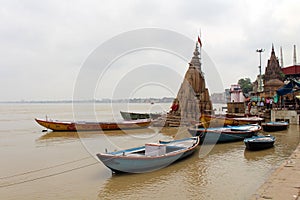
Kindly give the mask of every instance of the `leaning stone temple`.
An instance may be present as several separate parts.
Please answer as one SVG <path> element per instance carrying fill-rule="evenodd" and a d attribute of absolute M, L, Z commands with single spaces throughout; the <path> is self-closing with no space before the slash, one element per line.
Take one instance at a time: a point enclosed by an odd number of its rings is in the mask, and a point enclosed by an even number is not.
<path fill-rule="evenodd" d="M 279 61 L 275 54 L 274 47 L 272 43 L 272 49 L 270 58 L 268 61 L 267 66 L 265 70 L 264 81 L 264 96 L 267 97 L 272 97 L 276 94 L 276 90 L 284 85 L 283 80 L 284 82 L 284 75 L 281 68 L 279 64 Z"/>
<path fill-rule="evenodd" d="M 165 126 L 172 126 L 189 125 L 193 123 L 198 122 L 200 117 L 202 113 L 208 114 L 212 114 L 212 103 L 209 96 L 209 92 L 206 87 L 205 82 L 204 75 L 201 69 L 201 64 L 199 55 L 200 55 L 198 46 L 197 42 L 193 55 L 194 54 L 189 64 L 189 67 L 186 73 L 183 81 L 179 90 L 176 98 L 171 107 L 171 111 L 167 115 Z"/>

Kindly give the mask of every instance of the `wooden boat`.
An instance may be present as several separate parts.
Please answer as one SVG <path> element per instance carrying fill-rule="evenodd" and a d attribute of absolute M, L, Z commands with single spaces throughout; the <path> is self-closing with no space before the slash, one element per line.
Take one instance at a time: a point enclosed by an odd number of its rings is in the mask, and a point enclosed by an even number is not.
<path fill-rule="evenodd" d="M 162 116 L 162 114 L 160 113 L 138 113 L 130 112 L 120 111 L 120 113 L 124 120 L 129 120 L 146 119 L 156 119 Z"/>
<path fill-rule="evenodd" d="M 263 131 L 270 132 L 285 130 L 288 128 L 289 124 L 290 123 L 286 122 L 280 121 L 282 122 L 271 122 L 263 123 L 262 125 Z"/>
<path fill-rule="evenodd" d="M 254 137 L 244 139 L 244 143 L 245 143 L 247 149 L 252 150 L 260 150 L 269 148 L 273 147 L 275 141 L 275 137 L 270 135 L 265 135 L 267 136 L 261 135 L 259 136 L 252 136 Z"/>
<path fill-rule="evenodd" d="M 230 142 L 239 141 L 257 134 L 257 132 L 261 130 L 261 126 L 256 124 L 252 124 L 250 125 L 230 126 L 223 127 L 203 128 L 189 128 L 188 130 L 191 134 L 193 136 L 199 136 L 200 138 L 200 143 L 204 142 L 205 140 L 205 143 L 223 143 Z"/>
<path fill-rule="evenodd" d="M 202 115 L 201 115 L 200 119 L 200 123 L 205 127 L 207 128 L 210 127 L 220 127 L 228 125 L 238 125 L 238 122 L 233 119 L 234 118 L 229 118 L 222 116 L 203 115 Z"/>
<path fill-rule="evenodd" d="M 239 123 L 238 124 L 238 125 L 253 124 L 261 124 L 261 122 L 265 119 L 263 118 L 254 116 L 252 117 L 244 117 L 232 118 Z"/>
<path fill-rule="evenodd" d="M 148 119 L 138 120 L 127 121 L 117 122 L 92 122 L 80 121 L 76 122 L 70 121 L 46 120 L 39 119 L 35 119 L 36 122 L 42 126 L 48 129 L 50 129 L 54 131 L 85 131 L 106 130 L 111 130 L 126 129 L 130 129 L 145 128 L 149 126 L 152 120 Z"/>
<path fill-rule="evenodd" d="M 261 123 L 263 120 L 263 118 L 257 117 L 237 117 L 231 118 L 223 116 L 202 115 L 201 115 L 200 120 L 201 124 L 203 124 L 203 126 L 207 128 L 210 127 L 218 127 L 230 125 L 233 126 L 249 124 L 254 124 Z"/>
<path fill-rule="evenodd" d="M 103 163 L 106 166 L 116 173 L 120 172 L 133 173 L 142 173 L 149 172 L 163 168 L 175 162 L 192 154 L 199 143 L 199 137 L 192 137 L 166 142 L 150 143 L 143 146 L 123 150 L 114 152 L 104 153 L 98 153 L 97 156 Z"/>

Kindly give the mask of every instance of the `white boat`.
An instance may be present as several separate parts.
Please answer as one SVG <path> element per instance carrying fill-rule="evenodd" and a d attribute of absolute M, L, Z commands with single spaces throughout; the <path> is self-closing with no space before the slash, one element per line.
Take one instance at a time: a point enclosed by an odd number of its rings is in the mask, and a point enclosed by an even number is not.
<path fill-rule="evenodd" d="M 106 166 L 116 173 L 120 172 L 131 173 L 142 173 L 154 171 L 168 166 L 176 161 L 186 157 L 194 152 L 196 147 L 199 143 L 199 137 L 191 137 L 178 140 L 168 141 L 161 141 L 157 143 L 149 143 L 139 147 L 122 150 L 114 152 L 104 153 L 98 153 L 97 156 L 103 163 Z"/>

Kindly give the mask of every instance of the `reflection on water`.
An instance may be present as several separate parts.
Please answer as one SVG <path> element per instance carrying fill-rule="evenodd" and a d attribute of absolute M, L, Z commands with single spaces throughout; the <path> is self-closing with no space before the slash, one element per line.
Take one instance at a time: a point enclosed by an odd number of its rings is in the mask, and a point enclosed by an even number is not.
<path fill-rule="evenodd" d="M 145 129 L 125 130 L 121 130 L 101 131 L 84 131 L 76 132 L 78 131 L 71 132 L 67 132 L 51 131 L 47 132 L 38 139 L 39 140 L 51 140 L 60 138 L 60 139 L 79 138 L 83 137 L 84 138 L 96 136 L 100 134 L 105 134 L 109 136 L 120 135 L 130 134 L 149 133 L 153 133 L 155 132 L 150 129 L 145 128 Z"/>
<path fill-rule="evenodd" d="M 100 131 L 94 131 L 66 132 L 52 131 L 46 132 L 36 140 L 39 143 L 47 142 L 45 143 L 55 142 L 57 143 L 62 142 L 60 143 L 68 142 L 81 139 L 90 138 L 94 138 L 96 139 L 97 137 L 105 135 L 107 137 L 119 136 L 134 135 L 140 136 L 145 135 L 149 136 L 150 135 L 155 133 L 155 131 L 151 129 L 147 128 L 141 128 L 143 129 L 125 130 L 120 130 Z"/>
<path fill-rule="evenodd" d="M 244 157 L 249 161 L 257 161 L 262 159 L 266 160 L 270 160 L 270 159 L 274 158 L 275 149 L 273 146 L 273 148 L 267 149 L 261 151 L 260 150 L 258 154 L 257 151 L 252 151 L 245 149 L 244 153 Z"/>
<path fill-rule="evenodd" d="M 38 138 L 38 140 L 53 140 L 57 138 L 63 139 L 74 138 L 79 138 L 78 133 L 76 132 L 54 132 L 50 131 Z"/>

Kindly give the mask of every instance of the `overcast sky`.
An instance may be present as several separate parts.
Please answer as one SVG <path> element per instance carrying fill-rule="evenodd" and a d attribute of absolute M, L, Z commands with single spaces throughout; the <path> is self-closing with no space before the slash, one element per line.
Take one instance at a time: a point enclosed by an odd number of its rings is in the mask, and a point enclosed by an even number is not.
<path fill-rule="evenodd" d="M 249 77 L 253 82 L 258 74 L 259 56 L 255 49 L 262 48 L 266 50 L 262 55 L 262 68 L 263 72 L 270 56 L 272 43 L 274 43 L 276 56 L 280 57 L 279 47 L 283 47 L 284 66 L 292 65 L 293 59 L 293 45 L 300 45 L 300 2 L 296 0 L 276 0 L 272 1 L 262 0 L 227 0 L 193 1 L 167 0 L 135 1 L 127 0 L 119 1 L 113 0 L 105 1 L 101 0 L 89 1 L 60 1 L 56 0 L 42 1 L 25 0 L 21 1 L 13 0 L 0 0 L 0 50 L 1 54 L 0 65 L 0 101 L 17 100 L 59 100 L 72 99 L 75 83 L 83 64 L 94 50 L 106 41 L 122 33 L 142 28 L 152 27 L 170 30 L 186 36 L 192 40 L 196 40 L 200 27 L 203 46 L 203 50 L 213 62 L 221 78 L 224 89 L 228 88 L 242 78 Z M 130 97 L 146 97 L 151 96 L 158 97 L 175 95 L 180 85 L 180 81 L 171 89 L 157 89 L 158 84 L 151 88 L 147 83 L 143 90 L 135 88 L 131 93 Z M 128 82 L 106 78 L 106 82 L 98 81 L 101 92 L 96 92 L 95 98 L 110 98 L 111 94 L 104 90 L 111 80 L 124 88 Z M 173 59 L 174 67 L 179 68 L 175 75 L 178 81 L 188 68 L 186 61 Z M 222 87 L 214 87 L 210 77 L 207 84 L 211 93 L 222 92 Z M 115 66 L 112 70 L 132 80 L 132 75 L 126 76 L 126 71 L 122 71 L 122 67 Z M 209 76 L 204 61 L 203 68 L 205 76 Z M 195 47 L 191 45 L 190 60 Z M 139 70 L 135 70 L 134 74 L 139 77 Z M 150 73 L 157 73 L 157 66 Z M 144 67 L 151 66 L 140 63 Z M 123 65 L 127 59 L 122 60 Z"/>

